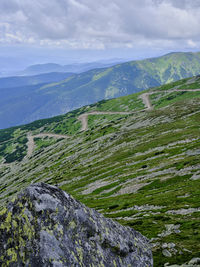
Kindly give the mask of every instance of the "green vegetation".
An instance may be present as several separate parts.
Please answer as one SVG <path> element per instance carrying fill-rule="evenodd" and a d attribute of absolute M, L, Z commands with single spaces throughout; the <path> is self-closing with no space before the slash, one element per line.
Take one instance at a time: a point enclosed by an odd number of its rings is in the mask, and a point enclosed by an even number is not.
<path fill-rule="evenodd" d="M 107 133 L 115 132 L 117 128 L 117 125 L 121 119 L 122 120 L 125 117 L 129 116 L 127 115 L 119 115 L 115 114 L 113 115 L 89 115 L 88 118 L 88 125 L 91 130 L 93 130 L 98 127 L 104 130 L 104 134 Z"/>
<path fill-rule="evenodd" d="M 50 132 L 62 134 L 73 134 L 80 130 L 81 125 L 80 124 L 77 120 L 78 116 L 86 110 L 84 107 L 77 110 L 72 111 L 64 115 L 57 116 L 52 118 L 40 120 L 35 121 L 29 124 L 18 127 L 19 128 L 15 127 L 15 129 L 21 128 L 24 131 L 32 131 L 35 133 L 43 132 Z M 2 136 L 4 132 L 8 130 L 7 129 L 5 130 L 0 130 L 0 135 L 2 131 Z M 12 129 L 14 128 L 9 128 Z"/>
<path fill-rule="evenodd" d="M 191 92 L 182 91 L 178 92 L 173 92 L 165 94 L 159 93 L 151 95 L 150 100 L 151 98 L 152 103 L 154 104 L 156 109 L 158 109 L 177 102 L 177 101 L 181 101 L 190 99 L 199 98 L 200 96 L 200 91 L 198 92 Z"/>
<path fill-rule="evenodd" d="M 36 150 L 40 150 L 41 149 L 57 143 L 59 141 L 54 138 L 53 137 L 51 138 L 48 137 L 42 138 L 35 137 L 34 140 L 36 146 Z"/>
<path fill-rule="evenodd" d="M 149 96 L 156 109 L 144 111 L 140 97 L 141 93 L 100 102 L 51 119 L 37 121 L 30 124 L 0 131 L 0 146 L 5 146 L 0 156 L 4 158 L 6 154 L 11 155 L 17 146 L 26 146 L 25 140 L 27 133 L 58 133 L 70 135 L 69 139 L 58 140 L 53 138 L 39 138 L 35 140 L 36 147 L 30 159 L 10 164 L 0 164 L 0 203 L 2 207 L 23 188 L 32 183 L 41 181 L 51 184 L 57 184 L 76 198 L 88 206 L 93 208 L 124 225 L 132 227 L 148 237 L 152 241 L 155 266 L 162 266 L 166 263 L 175 264 L 182 264 L 197 256 L 200 249 L 200 226 L 199 222 L 200 210 L 200 195 L 199 191 L 200 181 L 200 143 L 199 139 L 200 133 L 199 123 L 200 109 L 199 103 L 200 97 L 200 92 L 180 92 L 172 90 L 194 84 L 199 82 L 199 76 L 149 90 L 144 92 L 156 92 Z M 80 115 L 94 110 L 105 111 L 138 111 L 128 115 L 108 115 L 88 115 L 88 131 L 80 132 L 81 123 L 77 120 Z M 163 256 L 163 252 L 166 244 L 170 246 L 166 248 L 169 253 L 170 257 Z M 26 154 L 26 148 L 22 152 Z"/>
<path fill-rule="evenodd" d="M 6 130 L 3 132 L 2 130 L 0 134 L 1 136 L 3 141 L 1 142 L 0 143 L 0 153 L 1 161 L 5 161 L 5 163 L 10 163 L 14 161 L 21 161 L 26 155 L 27 145 L 27 141 L 28 141 L 24 131 L 23 131 L 20 129 L 11 128 L 11 129 Z"/>
<path fill-rule="evenodd" d="M 21 124 L 25 122 L 30 122 L 37 119 L 51 117 L 58 115 L 85 105 L 97 102 L 106 99 L 114 98 L 131 94 L 150 88 L 196 75 L 200 74 L 200 53 L 172 53 L 161 57 L 137 61 L 133 61 L 120 64 L 107 68 L 95 69 L 82 73 L 73 75 L 67 78 L 70 74 L 66 75 L 66 79 L 62 78 L 54 82 L 43 85 L 39 84 L 35 85 L 34 81 L 28 79 L 28 84 L 34 84 L 9 89 L 9 95 L 13 97 L 8 97 L 8 90 L 1 90 L 1 99 L 0 128 L 4 128 Z M 187 88 L 198 88 L 197 84 L 190 85 L 185 83 L 185 81 L 180 81 Z M 139 101 L 135 107 L 134 102 L 131 108 L 141 108 Z M 126 110 L 126 102 L 122 108 Z M 166 90 L 167 85 L 161 89 Z M 114 109 L 118 109 L 117 104 Z M 130 108 L 131 103 L 127 104 Z"/>
<path fill-rule="evenodd" d="M 102 111 L 124 111 L 122 112 L 130 111 L 139 110 L 144 108 L 141 98 L 138 97 L 142 94 L 140 93 L 136 93 L 131 95 L 130 95 L 112 99 L 110 100 L 103 100 L 93 105 L 89 105 L 95 110 Z"/>

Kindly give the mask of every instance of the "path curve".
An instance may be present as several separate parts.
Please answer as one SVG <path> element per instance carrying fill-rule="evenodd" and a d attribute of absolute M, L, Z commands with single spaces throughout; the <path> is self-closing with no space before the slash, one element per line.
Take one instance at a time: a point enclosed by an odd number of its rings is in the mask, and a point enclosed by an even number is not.
<path fill-rule="evenodd" d="M 27 135 L 28 142 L 27 143 L 27 148 L 28 146 L 27 152 L 27 156 L 25 156 L 29 158 L 32 154 L 34 150 L 34 137 L 30 135 Z"/>
<path fill-rule="evenodd" d="M 178 92 L 199 92 L 200 90 L 200 89 L 173 89 L 175 90 L 157 91 L 153 91 L 145 93 L 143 93 L 143 94 L 139 96 L 143 101 L 144 104 L 146 108 L 146 110 L 152 110 L 153 108 L 151 101 L 149 97 L 151 95 L 157 93 L 164 93 L 169 92 L 167 93 Z"/>
<path fill-rule="evenodd" d="M 140 96 L 140 97 L 142 100 L 144 104 L 145 105 L 147 110 L 152 110 L 153 108 L 152 104 L 149 97 L 150 94 L 149 93 L 145 93 Z"/>
<path fill-rule="evenodd" d="M 128 115 L 134 113 L 132 112 L 112 112 L 106 111 L 108 112 L 100 111 L 94 111 L 86 113 L 85 113 L 79 116 L 78 119 L 80 122 L 81 120 L 82 126 L 81 131 L 86 131 L 88 128 L 88 115 Z"/>
<path fill-rule="evenodd" d="M 66 135 L 62 135 L 50 133 L 42 133 L 35 135 L 31 135 L 30 132 L 27 136 L 28 141 L 27 144 L 28 147 L 27 152 L 27 157 L 29 158 L 32 154 L 34 150 L 35 146 L 34 139 L 35 138 L 51 137 L 59 139 L 60 138 L 64 138 L 66 139 L 70 137 Z"/>
<path fill-rule="evenodd" d="M 146 108 L 141 110 L 130 112 L 124 112 L 98 111 L 94 111 L 85 113 L 80 115 L 78 118 L 82 125 L 81 131 L 86 131 L 88 128 L 88 116 L 91 115 L 128 115 L 137 113 L 148 110 L 153 110 L 153 107 L 150 99 L 149 96 L 156 93 L 175 92 L 187 91 L 188 92 L 199 92 L 200 90 L 199 88 L 195 89 L 178 89 L 162 91 L 152 91 L 144 93 L 139 96 L 143 101 L 144 104 Z M 27 154 L 25 158 L 29 158 L 33 153 L 35 147 L 34 138 L 52 137 L 55 138 L 64 138 L 66 139 L 70 137 L 66 135 L 55 134 L 51 133 L 42 133 L 35 135 L 31 135 L 31 133 L 28 133 L 27 138 L 28 140 L 27 145 L 28 149 L 27 150 Z"/>
<path fill-rule="evenodd" d="M 150 95 L 157 93 L 171 92 L 184 91 L 193 92 L 200 91 L 200 89 L 198 88 L 196 89 L 178 89 L 162 91 L 152 91 L 145 93 L 142 94 L 138 97 L 141 98 L 143 101 L 144 105 L 146 108 L 142 110 L 130 112 L 108 112 L 94 111 L 82 114 L 78 117 L 78 119 L 81 123 L 82 124 L 81 131 L 85 131 L 88 130 L 88 115 L 104 115 L 108 114 L 109 115 L 119 114 L 125 115 L 134 114 L 142 111 L 149 110 L 153 110 L 153 107 L 150 99 L 149 96 Z"/>
<path fill-rule="evenodd" d="M 127 112 L 113 112 L 95 111 L 82 114 L 78 117 L 78 119 L 81 123 L 82 124 L 81 131 L 85 131 L 88 130 L 88 116 L 91 115 L 129 115 L 138 113 L 146 110 L 147 109 L 149 109 L 149 106 L 151 106 L 150 110 L 151 109 L 153 109 L 150 102 L 149 95 L 147 94 L 145 94 L 145 96 L 141 97 L 145 99 L 144 102 L 145 100 L 144 104 L 148 108 L 140 110 Z M 147 105 L 148 103 L 148 107 Z"/>

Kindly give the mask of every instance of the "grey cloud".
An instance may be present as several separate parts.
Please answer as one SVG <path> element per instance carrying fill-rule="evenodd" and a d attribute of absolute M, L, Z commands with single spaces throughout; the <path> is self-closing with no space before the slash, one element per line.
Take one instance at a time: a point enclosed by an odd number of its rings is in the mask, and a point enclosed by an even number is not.
<path fill-rule="evenodd" d="M 143 44 L 155 45 L 164 42 L 173 45 L 178 44 L 181 40 L 183 44 L 190 46 L 198 45 L 200 41 L 200 0 L 109 0 L 111 1 L 103 0 L 99 1 L 89 0 L 33 0 L 0 0 L 0 43 L 16 43 L 14 42 L 42 44 L 59 45 L 83 48 L 96 47 L 102 48 L 107 46 L 111 47 L 120 46 L 135 46 Z"/>
<path fill-rule="evenodd" d="M 8 1 L 2 0 L 0 3 L 0 14 L 12 14 L 12 13 L 17 11 L 19 8 L 18 4 L 16 0 L 12 0 Z"/>
<path fill-rule="evenodd" d="M 174 0 L 176 1 L 172 0 L 169 0 L 169 1 L 173 6 L 181 9 L 186 9 L 187 7 L 187 9 L 200 7 L 200 0 Z M 164 1 L 168 2 L 165 0 L 164 0 Z"/>
<path fill-rule="evenodd" d="M 200 18 L 196 12 L 196 10 L 190 10 L 190 11 L 183 9 L 183 10 L 173 6 L 169 1 L 146 1 L 145 9 L 141 2 L 137 5 L 130 6 L 127 10 L 121 9 L 123 13 L 123 16 L 127 15 L 127 19 L 123 21 L 124 23 L 124 29 L 132 35 L 137 34 L 142 35 L 147 38 L 168 39 L 178 39 L 191 38 L 199 36 L 200 30 L 199 28 Z"/>

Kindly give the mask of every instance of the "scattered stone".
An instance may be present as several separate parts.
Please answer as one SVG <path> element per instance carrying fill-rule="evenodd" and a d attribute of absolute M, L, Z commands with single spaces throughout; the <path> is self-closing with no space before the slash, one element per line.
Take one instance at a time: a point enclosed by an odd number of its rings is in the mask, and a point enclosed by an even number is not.
<path fill-rule="evenodd" d="M 185 248 L 183 248 L 183 251 L 190 253 L 191 253 L 193 252 Z"/>
<path fill-rule="evenodd" d="M 110 184 L 110 181 L 96 181 L 92 183 L 87 186 L 88 188 L 83 191 L 82 192 L 83 195 L 87 195 L 91 193 L 97 189 Z"/>
<path fill-rule="evenodd" d="M 200 258 L 194 258 L 187 263 L 185 263 L 181 265 L 175 265 L 177 264 L 173 265 L 169 265 L 169 263 L 165 263 L 164 266 L 167 267 L 200 267 Z"/>
<path fill-rule="evenodd" d="M 191 214 L 195 212 L 200 212 L 200 208 L 190 208 L 186 209 L 172 210 L 170 210 L 165 213 L 170 214 L 176 215 L 174 214 L 181 215 L 186 215 Z"/>
<path fill-rule="evenodd" d="M 126 194 L 135 193 L 140 189 L 145 186 L 151 184 L 149 183 L 138 183 L 140 184 L 135 184 L 133 185 L 129 184 L 122 188 L 115 194 L 113 195 L 121 195 Z"/>
<path fill-rule="evenodd" d="M 193 181 L 198 180 L 200 179 L 200 173 L 197 173 L 193 174 L 193 176 L 189 179 L 191 180 L 195 180 Z"/>
<path fill-rule="evenodd" d="M 168 243 L 168 248 L 171 249 L 175 247 L 175 244 L 173 243 Z"/>
<path fill-rule="evenodd" d="M 196 149 L 194 150 L 187 150 L 186 153 L 187 155 L 192 156 L 200 155 L 200 149 Z"/>
<path fill-rule="evenodd" d="M 152 243 L 151 247 L 153 248 L 151 249 L 158 247 L 160 247 L 160 242 L 155 242 L 157 243 Z"/>
<path fill-rule="evenodd" d="M 158 206 L 150 205 L 146 204 L 146 205 L 137 206 L 137 205 L 134 206 L 134 210 L 142 211 L 157 210 L 165 208 L 164 206 Z"/>
<path fill-rule="evenodd" d="M 74 199 L 68 194 L 54 186 L 40 183 L 38 184 L 33 184 L 21 193 L 20 193 L 16 199 L 0 212 L 0 267 L 6 262 L 7 266 L 36 266 L 41 267 L 74 266 L 78 267 L 86 266 L 90 267 L 94 266 L 125 267 L 129 266 L 142 267 L 153 266 L 153 262 L 151 249 L 147 239 L 138 232 L 129 227 L 125 227 L 111 220 L 106 218 L 92 209 L 88 208 Z"/>
<path fill-rule="evenodd" d="M 124 209 L 114 211 L 108 212 L 106 213 L 109 214 L 115 214 L 121 212 L 134 210 L 137 211 L 142 211 L 140 212 L 146 211 L 157 210 L 165 208 L 164 206 L 157 206 L 151 205 L 145 204 L 147 205 L 140 205 L 142 206 L 135 205 L 132 207 Z M 138 215 L 137 213 L 136 216 Z"/>
<path fill-rule="evenodd" d="M 162 243 L 162 247 L 163 249 L 168 248 L 168 244 L 166 243 L 164 243 L 163 245 Z"/>
<path fill-rule="evenodd" d="M 165 248 L 162 252 L 162 254 L 166 257 L 172 257 L 172 254 L 166 249 Z"/>
<path fill-rule="evenodd" d="M 188 262 L 190 263 L 188 264 L 195 265 L 199 264 L 200 266 L 200 258 L 194 258 Z"/>
<path fill-rule="evenodd" d="M 186 193 L 185 195 L 181 196 L 177 196 L 177 198 L 183 198 L 190 197 L 190 194 Z"/>
<path fill-rule="evenodd" d="M 173 243 L 164 243 L 163 245 L 162 243 L 162 247 L 163 249 L 167 248 L 171 249 L 175 247 L 175 244 Z"/>
<path fill-rule="evenodd" d="M 160 237 L 164 237 L 174 233 L 177 234 L 181 232 L 179 229 L 180 227 L 180 225 L 168 224 L 169 225 L 165 225 L 166 229 L 165 231 L 164 231 L 160 234 L 157 235 Z"/>

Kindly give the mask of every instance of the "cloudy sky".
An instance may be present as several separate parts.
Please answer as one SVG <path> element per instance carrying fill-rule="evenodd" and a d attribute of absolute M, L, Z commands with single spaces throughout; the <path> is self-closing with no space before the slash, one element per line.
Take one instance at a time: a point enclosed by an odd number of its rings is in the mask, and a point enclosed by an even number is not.
<path fill-rule="evenodd" d="M 99 0 L 12 0 L 0 0 L 0 47 L 5 55 L 5 48 L 9 48 L 8 51 L 17 51 L 22 47 L 36 49 L 48 49 L 72 51 L 89 51 L 93 50 L 98 51 L 118 51 L 122 51 L 121 57 L 125 57 L 130 52 L 134 56 L 150 56 L 171 51 L 195 51 L 200 50 L 200 0 Z M 110 52 L 112 56 L 116 56 L 115 53 Z"/>

